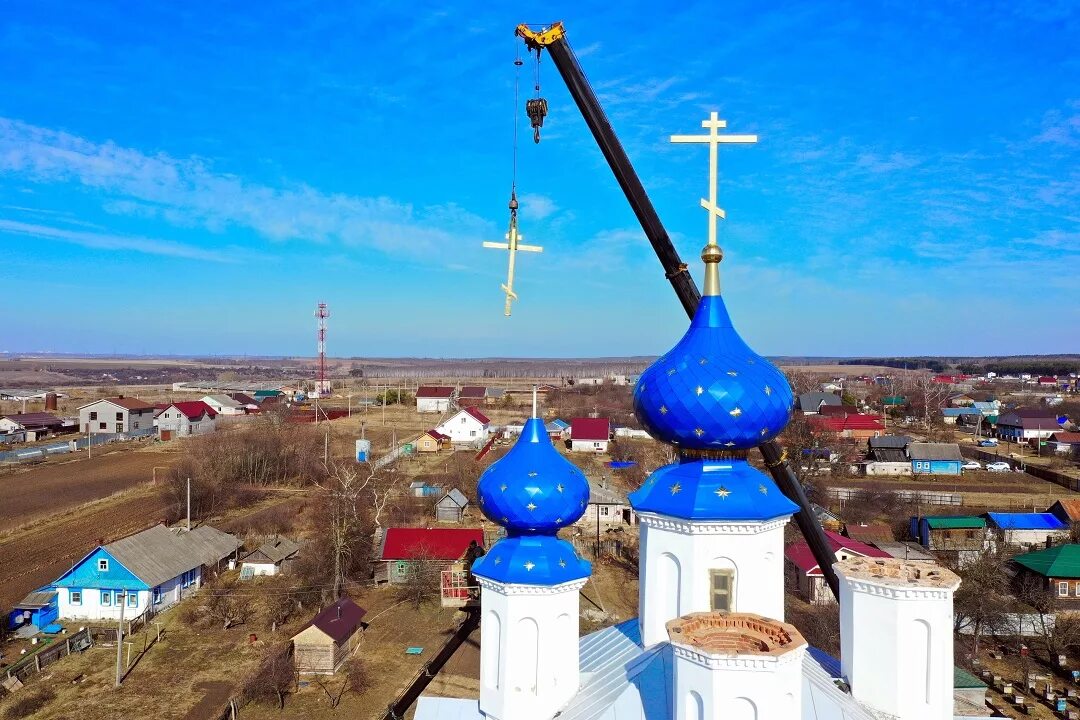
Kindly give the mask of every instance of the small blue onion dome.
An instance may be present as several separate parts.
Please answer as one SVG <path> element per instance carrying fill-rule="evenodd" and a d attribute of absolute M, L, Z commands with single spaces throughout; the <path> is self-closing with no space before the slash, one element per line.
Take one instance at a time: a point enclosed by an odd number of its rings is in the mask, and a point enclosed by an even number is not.
<path fill-rule="evenodd" d="M 671 517 L 701 521 L 765 521 L 793 515 L 799 507 L 782 494 L 772 479 L 752 466 L 744 458 L 722 460 L 686 460 L 659 468 L 645 482 L 640 488 L 629 495 L 631 504 L 637 512 L 649 512 Z"/>
<path fill-rule="evenodd" d="M 699 450 L 743 450 L 753 448 L 775 437 L 787 424 L 793 404 L 792 390 L 782 372 L 774 365 L 750 349 L 735 330 L 719 293 L 702 297 L 688 331 L 677 344 L 642 373 L 634 391 L 635 414 L 654 438 L 682 449 Z"/>
<path fill-rule="evenodd" d="M 573 546 L 568 542 L 550 535 L 506 537 L 495 543 L 489 552 L 475 562 L 472 568 L 472 574 L 497 582 L 533 585 L 552 586 L 588 577 L 591 573 L 591 564 L 579 556 Z"/>
<path fill-rule="evenodd" d="M 494 522 L 507 528 L 509 535 L 554 535 L 558 529 L 576 521 L 585 511 L 589 496 L 589 484 L 584 474 L 553 447 L 541 418 L 530 418 L 525 424 L 521 435 L 511 450 L 481 475 L 477 490 L 480 506 L 485 515 Z"/>

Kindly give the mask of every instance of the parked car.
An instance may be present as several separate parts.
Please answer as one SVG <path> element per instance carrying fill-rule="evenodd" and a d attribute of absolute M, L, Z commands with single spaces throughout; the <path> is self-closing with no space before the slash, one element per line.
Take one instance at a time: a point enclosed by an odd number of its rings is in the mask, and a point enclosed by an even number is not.
<path fill-rule="evenodd" d="M 982 464 L 974 460 L 968 460 L 961 465 L 961 470 L 982 470 Z"/>
<path fill-rule="evenodd" d="M 978 446 L 983 447 L 996 447 L 998 444 L 998 440 L 990 438 L 992 439 L 983 439 L 978 442 Z"/>
<path fill-rule="evenodd" d="M 985 469 L 992 472 L 1008 472 L 1012 469 L 1009 463 L 1002 461 L 997 461 L 999 462 L 988 463 Z"/>

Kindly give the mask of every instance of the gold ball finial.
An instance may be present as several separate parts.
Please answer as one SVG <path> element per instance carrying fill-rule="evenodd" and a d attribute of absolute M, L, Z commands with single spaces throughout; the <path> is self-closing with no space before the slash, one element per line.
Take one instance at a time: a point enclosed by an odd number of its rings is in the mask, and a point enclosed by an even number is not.
<path fill-rule="evenodd" d="M 717 245 L 711 245 L 711 244 L 704 247 L 701 252 L 701 257 L 702 261 L 708 264 L 721 262 L 723 258 L 723 250 Z"/>

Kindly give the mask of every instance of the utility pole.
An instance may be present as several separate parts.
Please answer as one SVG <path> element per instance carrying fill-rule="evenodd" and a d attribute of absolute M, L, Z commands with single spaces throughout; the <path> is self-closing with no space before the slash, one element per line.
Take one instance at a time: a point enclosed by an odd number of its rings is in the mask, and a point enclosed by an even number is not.
<path fill-rule="evenodd" d="M 120 605 L 120 611 L 117 632 L 117 647 L 116 668 L 115 687 L 118 688 L 121 686 L 123 671 L 122 672 L 123 654 L 123 633 L 124 607 L 126 603 L 126 591 L 121 591 L 113 595 L 118 598 Z"/>
<path fill-rule="evenodd" d="M 187 517 L 187 529 L 189 533 L 191 530 L 191 486 L 190 477 L 188 477 L 186 484 Z"/>
<path fill-rule="evenodd" d="M 92 442 L 91 427 L 89 419 L 88 418 L 87 425 L 87 443 L 88 459 L 91 459 L 91 446 Z"/>

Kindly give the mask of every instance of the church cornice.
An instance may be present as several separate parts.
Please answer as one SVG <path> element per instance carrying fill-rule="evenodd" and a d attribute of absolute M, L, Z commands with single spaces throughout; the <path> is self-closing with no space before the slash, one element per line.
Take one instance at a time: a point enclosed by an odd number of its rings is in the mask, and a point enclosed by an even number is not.
<path fill-rule="evenodd" d="M 711 670 L 738 670 L 760 672 L 775 672 L 788 665 L 795 663 L 801 663 L 806 647 L 805 643 L 780 655 L 714 655 L 680 643 L 671 643 L 672 650 L 675 657 L 690 661 Z"/>
<path fill-rule="evenodd" d="M 953 589 L 943 588 L 907 587 L 869 582 L 864 580 L 842 577 L 842 581 L 850 587 L 852 591 L 868 595 L 904 601 L 939 600 L 947 600 L 952 597 Z"/>
<path fill-rule="evenodd" d="M 694 521 L 651 513 L 638 512 L 639 523 L 652 528 L 685 535 L 752 535 L 768 532 L 782 527 L 791 519 L 787 516 L 765 521 Z"/>
<path fill-rule="evenodd" d="M 579 591 L 588 581 L 587 577 L 555 585 L 530 585 L 514 583 L 503 583 L 491 580 L 477 575 L 476 580 L 479 586 L 483 589 L 489 590 L 505 596 L 531 596 L 556 595 Z"/>

